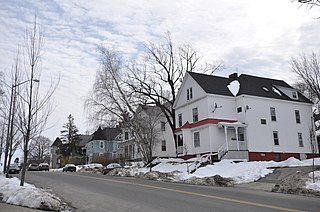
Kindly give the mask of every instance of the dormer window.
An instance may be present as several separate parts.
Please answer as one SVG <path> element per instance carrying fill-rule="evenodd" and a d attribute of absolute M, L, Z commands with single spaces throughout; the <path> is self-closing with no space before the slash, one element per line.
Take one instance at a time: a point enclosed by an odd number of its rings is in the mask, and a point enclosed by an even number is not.
<path fill-rule="evenodd" d="M 190 89 L 187 89 L 187 100 L 189 100 L 193 98 L 192 88 L 188 88 Z"/>
<path fill-rule="evenodd" d="M 298 96 L 297 91 L 293 91 L 292 94 L 292 98 L 294 99 L 298 99 Z"/>

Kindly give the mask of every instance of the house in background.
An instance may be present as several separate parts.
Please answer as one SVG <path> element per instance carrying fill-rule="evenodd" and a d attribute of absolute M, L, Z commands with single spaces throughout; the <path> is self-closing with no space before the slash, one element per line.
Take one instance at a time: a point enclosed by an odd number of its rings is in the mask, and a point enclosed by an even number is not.
<path fill-rule="evenodd" d="M 86 162 L 86 148 L 85 150 L 86 143 L 88 143 L 90 141 L 91 137 L 91 135 L 85 135 L 79 134 L 79 140 L 76 146 L 76 154 L 70 155 L 70 160 L 72 157 L 72 161 L 70 162 L 69 160 L 68 162 L 78 164 L 85 164 Z M 59 137 L 58 136 L 50 147 L 51 155 L 50 166 L 53 168 L 60 168 L 62 164 L 60 164 L 65 162 L 61 161 L 62 158 L 61 152 L 61 150 L 63 143 Z"/>
<path fill-rule="evenodd" d="M 99 162 L 101 161 L 112 160 L 115 158 L 118 147 L 118 143 L 120 140 L 121 133 L 121 129 L 119 128 L 103 128 L 103 130 L 100 126 L 92 135 L 92 136 L 90 140 L 85 146 L 87 159 L 86 163 Z"/>
<path fill-rule="evenodd" d="M 155 135 L 155 142 L 152 148 L 152 154 L 154 158 L 159 157 L 175 157 L 176 155 L 174 139 L 173 134 L 169 125 L 167 121 L 160 108 L 156 106 L 144 106 L 137 107 L 136 116 L 144 122 L 150 124 L 154 124 L 153 134 Z M 118 153 L 119 157 L 127 161 L 138 161 L 142 159 L 141 151 L 135 140 L 135 133 L 127 126 L 122 126 L 122 132 L 121 141 L 119 144 L 119 148 Z"/>
<path fill-rule="evenodd" d="M 50 159 L 50 167 L 54 169 L 60 168 L 61 166 L 60 158 L 60 154 L 58 154 L 58 151 L 61 147 L 62 143 L 61 139 L 58 137 L 57 137 L 50 147 L 51 156 Z"/>
<path fill-rule="evenodd" d="M 278 80 L 259 77 L 242 74 L 243 75 L 232 74 L 228 78 L 189 72 L 185 76 L 174 105 L 176 112 L 176 134 L 178 138 L 178 153 L 180 157 L 187 158 L 208 153 L 215 153 L 217 159 L 229 158 L 234 159 L 257 160 L 273 160 L 278 161 L 293 157 L 300 159 L 312 157 L 312 144 L 310 134 L 310 130 L 314 128 L 312 106 L 312 102 L 282 80 Z"/>

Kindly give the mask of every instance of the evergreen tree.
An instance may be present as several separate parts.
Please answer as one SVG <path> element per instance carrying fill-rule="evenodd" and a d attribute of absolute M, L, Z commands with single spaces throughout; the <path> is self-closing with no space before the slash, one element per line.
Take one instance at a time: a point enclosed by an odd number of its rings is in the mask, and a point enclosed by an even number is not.
<path fill-rule="evenodd" d="M 63 151 L 65 154 L 66 155 L 73 155 L 77 153 L 77 152 L 76 148 L 79 142 L 79 137 L 78 130 L 74 122 L 74 119 L 72 115 L 70 114 L 67 118 L 67 122 L 61 127 L 65 128 L 61 131 L 61 135 L 60 137 L 62 141 L 63 145 Z"/>

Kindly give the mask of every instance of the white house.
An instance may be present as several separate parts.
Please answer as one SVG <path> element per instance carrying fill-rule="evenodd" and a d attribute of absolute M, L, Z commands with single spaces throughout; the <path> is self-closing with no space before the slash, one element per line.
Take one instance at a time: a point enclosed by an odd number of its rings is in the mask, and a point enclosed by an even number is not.
<path fill-rule="evenodd" d="M 178 153 L 180 157 L 188 158 L 207 153 L 216 153 L 217 159 L 227 158 L 234 159 L 261 160 L 284 160 L 292 156 L 301 159 L 312 157 L 312 146 L 315 146 L 315 152 L 318 153 L 318 149 L 315 144 L 313 115 L 312 110 L 312 102 L 282 80 L 277 80 L 252 76 L 243 74 L 242 75 L 232 74 L 228 78 L 189 72 L 185 76 L 175 102 L 174 107 L 176 111 L 176 134 L 178 138 Z"/>
<path fill-rule="evenodd" d="M 136 115 L 144 122 L 150 124 L 146 127 L 149 127 L 154 124 L 153 132 L 155 136 L 156 140 L 152 145 L 152 153 L 153 157 L 172 157 L 176 156 L 174 139 L 173 134 L 167 121 L 165 117 L 162 113 L 159 107 L 153 106 L 140 106 L 137 110 Z M 122 126 L 122 137 L 121 135 L 122 140 L 119 144 L 119 149 L 118 154 L 123 158 L 130 161 L 136 161 L 141 160 L 142 156 L 141 154 L 141 150 L 137 144 L 135 140 L 135 133 L 129 128 L 131 127 Z"/>

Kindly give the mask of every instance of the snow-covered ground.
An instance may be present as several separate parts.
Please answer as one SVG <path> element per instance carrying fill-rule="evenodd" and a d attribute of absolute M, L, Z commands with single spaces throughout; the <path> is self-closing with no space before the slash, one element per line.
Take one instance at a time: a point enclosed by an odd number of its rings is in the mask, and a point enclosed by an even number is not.
<path fill-rule="evenodd" d="M 226 178 L 231 178 L 236 184 L 253 182 L 273 172 L 273 167 L 284 167 L 307 166 L 312 165 L 312 159 L 301 161 L 294 158 L 289 158 L 288 160 L 281 162 L 268 161 L 254 162 L 243 162 L 235 163 L 230 160 L 223 160 L 214 164 L 199 168 L 194 173 L 190 174 L 190 169 L 195 166 L 194 160 L 184 161 L 181 159 L 158 159 L 157 161 L 159 164 L 152 168 L 152 171 L 156 171 L 164 173 L 172 173 L 176 181 L 183 180 L 187 180 L 195 177 L 200 178 L 208 177 L 216 175 L 219 175 Z M 11 204 L 24 206 L 32 208 L 43 208 L 48 207 L 60 210 L 68 210 L 59 198 L 49 193 L 49 192 L 26 183 L 24 187 L 19 186 L 20 182 L 18 178 L 5 178 L 2 173 L 2 168 L 0 165 L 0 192 L 2 195 L 4 201 Z M 315 171 L 315 183 L 312 182 L 312 173 L 310 173 L 309 179 L 306 183 L 306 188 L 320 191 L 320 171 Z M 133 167 L 129 169 L 132 176 L 143 173 L 147 173 L 150 169 L 146 168 Z M 315 164 L 320 166 L 320 158 L 315 158 Z M 54 171 L 62 171 L 62 169 L 57 170 L 51 170 Z M 76 171 L 80 171 L 78 167 Z"/>

